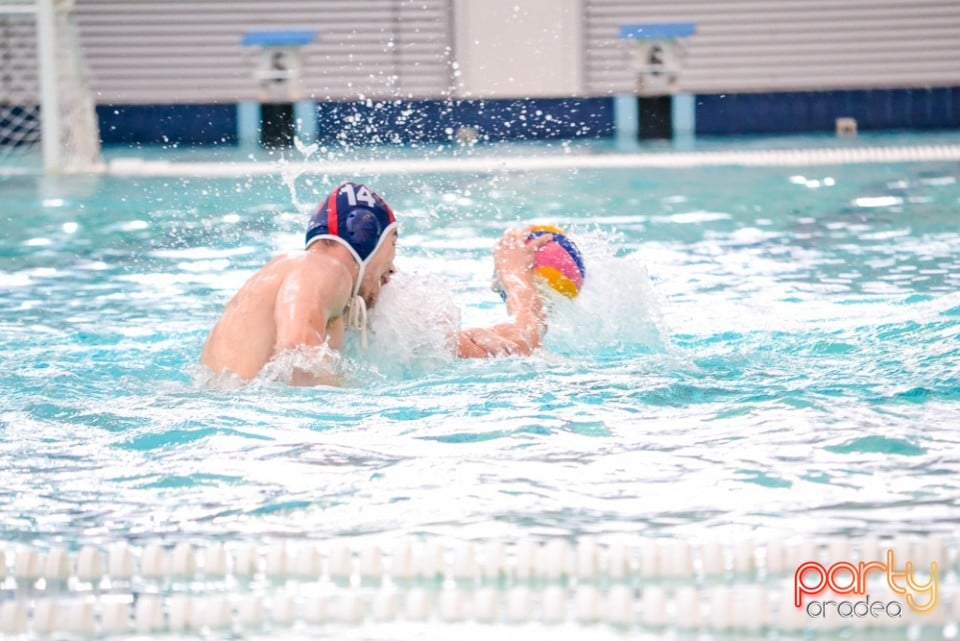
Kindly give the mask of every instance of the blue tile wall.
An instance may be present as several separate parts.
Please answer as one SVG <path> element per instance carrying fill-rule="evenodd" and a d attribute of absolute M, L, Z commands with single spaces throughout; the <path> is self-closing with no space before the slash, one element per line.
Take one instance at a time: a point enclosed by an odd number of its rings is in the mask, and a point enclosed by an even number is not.
<path fill-rule="evenodd" d="M 614 97 L 596 98 L 560 98 L 496 100 L 440 100 L 318 103 L 317 108 L 317 139 L 326 142 L 341 140 L 350 144 L 383 144 L 448 141 L 460 127 L 473 127 L 485 141 L 613 137 L 615 132 Z M 960 129 L 960 87 L 923 89 L 885 89 L 735 94 L 701 94 L 694 96 L 696 135 L 780 134 L 834 131 L 836 117 L 856 117 L 860 130 L 901 129 Z M 235 104 L 175 105 L 103 105 L 96 107 L 103 144 L 172 144 L 205 145 L 238 143 L 238 112 Z"/>
<path fill-rule="evenodd" d="M 178 104 L 174 105 L 101 105 L 96 108 L 102 144 L 173 144 L 198 145 L 236 144 L 238 139 L 237 108 L 235 104 Z"/>
<path fill-rule="evenodd" d="M 960 87 L 924 89 L 883 89 L 733 94 L 700 94 L 695 97 L 696 131 L 699 135 L 775 134 L 833 131 L 837 117 L 854 117 L 860 130 L 901 129 L 960 129 Z"/>
<path fill-rule="evenodd" d="M 501 100 L 402 101 L 318 103 L 318 139 L 322 141 L 341 141 L 351 144 L 386 144 L 416 142 L 440 142 L 450 140 L 460 127 L 476 128 L 481 140 L 528 140 L 570 138 L 606 138 L 614 135 L 613 97 L 598 98 L 561 98 Z"/>

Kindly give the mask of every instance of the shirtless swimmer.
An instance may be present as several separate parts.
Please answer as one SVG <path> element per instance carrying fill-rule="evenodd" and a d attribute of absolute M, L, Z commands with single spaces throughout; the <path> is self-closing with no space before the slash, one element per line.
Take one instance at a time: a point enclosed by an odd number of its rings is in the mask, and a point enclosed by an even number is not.
<path fill-rule="evenodd" d="M 333 190 L 312 215 L 306 234 L 306 252 L 274 258 L 247 281 L 229 303 L 204 344 L 200 363 L 216 373 L 231 373 L 247 383 L 274 357 L 289 350 L 324 348 L 342 351 L 347 326 L 365 327 L 367 308 L 375 305 L 381 289 L 393 275 L 398 226 L 393 211 L 380 196 L 362 184 L 347 181 Z M 464 358 L 517 354 L 528 355 L 539 347 L 547 326 L 544 308 L 532 276 L 535 251 L 552 239 L 548 234 L 527 241 L 530 227 L 505 232 L 494 251 L 495 265 L 505 290 L 511 321 L 488 328 L 472 328 L 459 333 L 458 356 Z M 338 384 L 337 376 L 294 368 L 289 382 L 296 385 Z"/>

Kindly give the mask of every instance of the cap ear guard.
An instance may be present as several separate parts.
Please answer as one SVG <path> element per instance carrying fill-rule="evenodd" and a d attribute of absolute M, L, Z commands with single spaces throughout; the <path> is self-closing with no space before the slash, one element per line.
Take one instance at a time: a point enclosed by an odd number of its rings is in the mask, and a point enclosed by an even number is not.
<path fill-rule="evenodd" d="M 351 211 L 345 216 L 342 235 L 349 244 L 356 249 L 357 253 L 363 260 L 367 260 L 374 252 L 383 233 L 382 226 L 375 213 L 367 209 L 358 208 Z"/>

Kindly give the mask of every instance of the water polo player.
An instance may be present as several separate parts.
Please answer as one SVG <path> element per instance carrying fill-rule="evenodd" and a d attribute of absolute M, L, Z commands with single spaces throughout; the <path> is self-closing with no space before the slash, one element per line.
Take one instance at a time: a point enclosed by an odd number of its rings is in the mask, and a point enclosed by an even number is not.
<path fill-rule="evenodd" d="M 280 353 L 293 350 L 314 349 L 318 358 L 322 358 L 324 349 L 341 351 L 348 320 L 359 327 L 365 325 L 366 307 L 374 305 L 382 287 L 393 274 L 397 225 L 393 212 L 381 197 L 364 185 L 347 181 L 334 189 L 312 214 L 306 233 L 305 253 L 276 257 L 250 278 L 227 305 L 222 316 L 206 340 L 201 357 L 202 364 L 217 373 L 232 373 L 244 381 L 254 378 L 267 362 Z M 294 366 L 289 382 L 300 385 L 337 384 L 336 376 L 321 367 L 304 368 Z"/>
<path fill-rule="evenodd" d="M 200 362 L 215 373 L 234 375 L 245 382 L 254 378 L 270 360 L 285 352 L 300 352 L 322 361 L 331 351 L 342 351 L 347 325 L 366 331 L 366 307 L 373 306 L 392 273 L 398 225 L 391 209 L 381 197 L 362 184 L 347 182 L 337 187 L 314 211 L 307 228 L 305 253 L 277 257 L 254 274 L 229 302 L 205 341 Z M 459 338 L 459 357 L 480 357 L 511 354 L 528 354 L 539 347 L 546 325 L 543 306 L 534 281 L 534 267 L 537 250 L 553 240 L 549 232 L 530 238 L 533 227 L 507 232 L 495 249 L 495 263 L 513 320 L 490 328 L 465 330 Z M 330 368 L 294 365 L 287 382 L 300 385 L 337 384 L 339 380 Z"/>

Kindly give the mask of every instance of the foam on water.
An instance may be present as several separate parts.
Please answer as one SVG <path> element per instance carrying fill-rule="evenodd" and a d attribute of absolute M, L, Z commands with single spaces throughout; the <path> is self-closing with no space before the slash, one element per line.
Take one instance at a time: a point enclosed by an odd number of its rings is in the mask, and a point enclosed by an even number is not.
<path fill-rule="evenodd" d="M 296 381 L 298 376 L 303 374 L 322 380 L 329 380 L 331 384 L 342 384 L 346 382 L 351 365 L 343 358 L 339 352 L 330 348 L 328 342 L 318 347 L 304 347 L 288 350 L 276 355 L 266 363 L 256 378 L 262 383 L 273 382 L 280 382 L 287 383 Z"/>
<path fill-rule="evenodd" d="M 460 329 L 460 312 L 454 297 L 451 284 L 444 278 L 435 274 L 397 272 L 382 290 L 375 306 L 369 311 L 369 349 L 362 350 L 354 334 L 348 342 L 347 354 L 354 359 L 367 362 L 374 371 L 385 377 L 402 378 L 419 376 L 449 364 L 456 359 L 457 339 Z"/>
<path fill-rule="evenodd" d="M 633 252 L 623 256 L 616 256 L 616 237 L 600 233 L 582 232 L 572 236 L 584 255 L 586 274 L 583 288 L 578 296 L 571 300 L 543 288 L 550 302 L 550 327 L 544 343 L 550 349 L 562 354 L 585 353 L 627 345 L 633 350 L 656 352 L 666 350 L 670 344 L 669 334 L 662 318 L 659 296 L 650 277 L 645 260 L 640 252 Z"/>
<path fill-rule="evenodd" d="M 617 258 L 607 236 L 595 233 L 577 236 L 586 251 L 585 258 L 589 265 L 589 275 L 579 296 L 570 300 L 545 286 L 539 288 L 547 303 L 548 329 L 543 345 L 547 352 L 565 356 L 593 353 L 600 349 L 624 348 L 650 352 L 663 351 L 669 347 L 669 336 L 663 322 L 659 299 L 642 258 L 636 253 Z M 507 320 L 506 305 L 493 318 L 488 314 L 479 319 L 468 309 L 463 324 L 451 282 L 437 274 L 399 272 L 384 289 L 369 317 L 370 331 L 368 350 L 362 350 L 354 333 L 348 341 L 348 357 L 367 363 L 379 374 L 391 378 L 412 378 L 448 365 L 456 358 L 457 336 L 462 326 L 478 326 Z"/>

